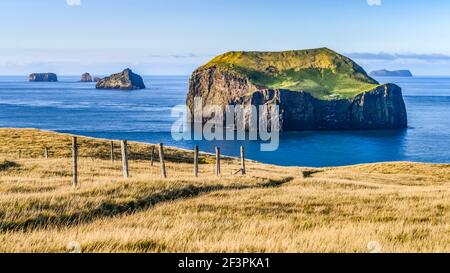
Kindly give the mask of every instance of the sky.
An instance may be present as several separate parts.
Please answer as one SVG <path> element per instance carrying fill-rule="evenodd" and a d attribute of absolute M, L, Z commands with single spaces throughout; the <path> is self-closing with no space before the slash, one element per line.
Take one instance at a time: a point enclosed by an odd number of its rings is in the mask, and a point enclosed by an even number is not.
<path fill-rule="evenodd" d="M 247 50 L 272 51 L 327 47 L 352 58 L 369 71 L 377 69 L 410 69 L 415 75 L 450 75 L 450 1 L 441 0 L 238 0 L 14 0 L 0 0 L 0 75 L 24 75 L 34 72 L 53 72 L 63 75 L 80 75 L 85 72 L 100 75 L 106 75 L 128 67 L 144 75 L 188 75 L 197 67 L 217 55 L 229 51 Z"/>

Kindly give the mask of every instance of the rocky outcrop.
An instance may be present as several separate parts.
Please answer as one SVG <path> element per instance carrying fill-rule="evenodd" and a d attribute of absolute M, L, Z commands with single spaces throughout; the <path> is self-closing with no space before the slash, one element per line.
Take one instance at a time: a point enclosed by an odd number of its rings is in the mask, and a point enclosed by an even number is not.
<path fill-rule="evenodd" d="M 413 75 L 411 71 L 407 70 L 399 70 L 391 71 L 383 69 L 383 70 L 372 71 L 370 74 L 371 76 L 376 77 L 413 77 Z"/>
<path fill-rule="evenodd" d="M 142 77 L 134 73 L 130 69 L 126 68 L 123 72 L 115 74 L 100 80 L 97 82 L 96 87 L 98 89 L 118 89 L 125 90 L 142 89 L 146 88 L 144 83 Z"/>
<path fill-rule="evenodd" d="M 29 75 L 29 81 L 32 82 L 57 82 L 58 80 L 57 75 L 54 73 L 34 73 Z"/>
<path fill-rule="evenodd" d="M 214 67 L 206 70 L 198 70 L 194 72 L 190 79 L 190 83 L 189 92 L 187 98 L 187 105 L 192 110 L 195 97 L 201 97 L 203 101 L 203 106 L 210 105 L 218 105 L 222 106 L 240 104 L 243 96 L 259 89 L 261 89 L 253 84 L 249 79 L 217 67 Z"/>
<path fill-rule="evenodd" d="M 194 97 L 202 97 L 204 105 L 219 105 L 223 107 L 227 105 L 279 105 L 280 113 L 280 126 L 282 131 L 332 130 L 351 130 L 388 129 L 405 128 L 407 124 L 407 115 L 405 105 L 403 100 L 401 88 L 393 84 L 378 85 L 369 91 L 361 93 L 352 98 L 327 100 L 318 99 L 306 91 L 294 91 L 283 89 L 272 89 L 256 85 L 246 77 L 229 70 L 214 66 L 207 69 L 199 69 L 194 72 L 190 80 L 190 86 L 187 101 L 188 108 L 193 111 Z"/>
<path fill-rule="evenodd" d="M 88 73 L 83 73 L 85 74 L 82 74 L 80 82 L 93 82 L 93 80 L 92 76 Z"/>
<path fill-rule="evenodd" d="M 243 98 L 241 103 L 244 105 L 257 105 L 274 104 L 279 106 L 280 112 L 280 128 L 285 131 L 326 130 L 355 130 L 388 129 L 405 128 L 407 125 L 407 118 L 405 105 L 403 99 L 401 90 L 397 85 L 391 84 L 381 85 L 373 90 L 361 94 L 352 99 L 330 100 L 320 100 L 315 98 L 306 92 L 302 92 L 285 90 L 258 90 L 251 95 Z"/>

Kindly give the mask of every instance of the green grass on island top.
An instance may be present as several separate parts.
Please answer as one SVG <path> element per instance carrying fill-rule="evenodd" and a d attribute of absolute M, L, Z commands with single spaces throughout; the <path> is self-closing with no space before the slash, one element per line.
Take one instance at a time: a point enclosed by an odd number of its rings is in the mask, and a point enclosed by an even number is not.
<path fill-rule="evenodd" d="M 364 69 L 350 59 L 331 50 L 326 48 L 317 49 L 277 52 L 229 52 L 215 58 L 200 69 L 206 69 L 215 66 L 238 74 L 247 78 L 255 85 L 273 89 L 287 89 L 293 91 L 305 91 L 317 98 L 329 100 L 334 99 L 350 99 L 361 93 L 369 91 L 375 88 L 379 85 L 377 81 L 368 76 Z"/>

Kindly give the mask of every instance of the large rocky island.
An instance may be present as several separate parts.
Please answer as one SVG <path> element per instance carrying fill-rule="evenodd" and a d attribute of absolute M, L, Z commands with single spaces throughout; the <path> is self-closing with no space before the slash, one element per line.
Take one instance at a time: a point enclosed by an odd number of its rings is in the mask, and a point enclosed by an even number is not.
<path fill-rule="evenodd" d="M 57 75 L 54 73 L 33 73 L 29 75 L 29 81 L 32 82 L 57 82 L 58 80 Z"/>
<path fill-rule="evenodd" d="M 280 106 L 280 126 L 283 131 L 373 129 L 386 129 L 405 128 L 407 124 L 407 115 L 401 88 L 393 84 L 380 84 L 372 78 L 357 64 L 350 59 L 326 48 L 280 52 L 229 52 L 215 58 L 207 64 L 197 69 L 191 76 L 187 104 L 189 109 L 193 111 L 194 97 L 202 97 L 204 105 L 219 105 L 223 108 L 227 105 L 254 105 L 275 104 Z"/>
<path fill-rule="evenodd" d="M 144 83 L 142 77 L 134 73 L 128 68 L 120 73 L 114 74 L 108 77 L 102 79 L 97 82 L 96 87 L 98 89 L 118 89 L 125 90 L 142 89 L 146 88 Z"/>

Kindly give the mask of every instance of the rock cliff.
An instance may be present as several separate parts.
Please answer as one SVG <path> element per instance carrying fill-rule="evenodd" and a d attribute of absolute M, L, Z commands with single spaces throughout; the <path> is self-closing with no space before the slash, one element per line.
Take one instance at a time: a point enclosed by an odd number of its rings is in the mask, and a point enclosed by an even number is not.
<path fill-rule="evenodd" d="M 397 86 L 392 84 L 381 85 L 373 90 L 360 94 L 352 99 L 328 100 L 320 100 L 312 96 L 306 92 L 301 92 L 285 90 L 260 90 L 251 94 L 251 96 L 244 97 L 241 102 L 244 105 L 255 105 L 274 104 L 279 105 L 280 113 L 280 127 L 285 131 L 326 130 L 350 130 L 387 129 L 404 128 L 407 124 L 406 110 L 403 101 L 401 89 Z"/>
<path fill-rule="evenodd" d="M 368 76 L 364 70 L 351 60 L 328 49 L 315 49 L 302 51 L 249 53 L 241 52 L 233 52 L 222 55 L 196 70 L 191 77 L 189 91 L 187 99 L 187 105 L 192 112 L 194 97 L 202 97 L 204 105 L 218 105 L 224 108 L 227 105 L 279 105 L 280 111 L 280 127 L 284 131 L 327 130 L 351 130 L 386 129 L 405 128 L 407 124 L 407 117 L 406 108 L 403 100 L 401 88 L 393 84 L 380 84 Z"/>

